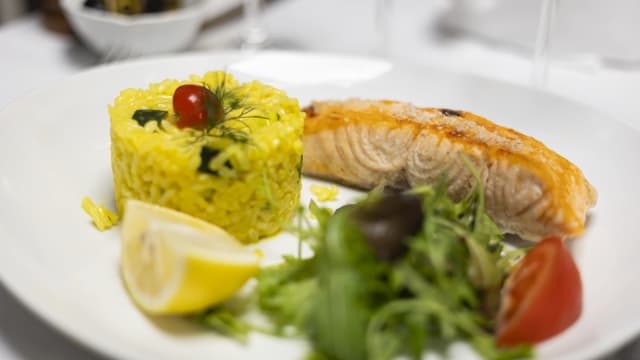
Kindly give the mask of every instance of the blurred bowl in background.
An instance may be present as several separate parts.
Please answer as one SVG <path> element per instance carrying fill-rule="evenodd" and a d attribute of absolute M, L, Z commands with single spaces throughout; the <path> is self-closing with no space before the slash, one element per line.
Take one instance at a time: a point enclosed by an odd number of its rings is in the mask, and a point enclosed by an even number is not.
<path fill-rule="evenodd" d="M 116 59 L 163 53 L 173 52 L 185 49 L 193 42 L 207 14 L 207 0 L 183 0 L 181 6 L 176 10 L 136 15 L 125 15 L 84 7 L 84 0 L 61 0 L 60 4 L 73 29 L 86 45 L 102 56 Z"/>

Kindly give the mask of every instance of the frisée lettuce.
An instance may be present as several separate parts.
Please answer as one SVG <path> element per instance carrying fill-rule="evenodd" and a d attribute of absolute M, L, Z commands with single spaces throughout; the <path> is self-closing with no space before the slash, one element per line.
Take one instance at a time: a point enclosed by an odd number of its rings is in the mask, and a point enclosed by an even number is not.
<path fill-rule="evenodd" d="M 259 273 L 255 295 L 258 307 L 267 317 L 271 325 L 268 331 L 281 336 L 306 336 L 312 342 L 314 359 L 363 359 L 386 360 L 402 355 L 418 360 L 425 351 L 445 351 L 449 344 L 460 341 L 468 342 L 482 357 L 493 359 L 525 358 L 532 356 L 532 347 L 497 348 L 493 335 L 494 321 L 499 303 L 501 287 L 510 269 L 514 254 L 504 248 L 501 233 L 485 211 L 482 188 L 478 187 L 459 202 L 450 200 L 443 185 L 435 187 L 418 187 L 407 193 L 374 192 L 358 203 L 340 208 L 335 213 L 311 203 L 310 210 L 317 220 L 317 225 L 300 227 L 298 236 L 313 248 L 315 254 L 309 258 L 286 256 L 282 264 L 266 268 Z M 251 329 L 222 307 L 200 315 L 198 320 L 230 335 L 239 336 L 232 330 L 241 329 L 245 334 Z"/>

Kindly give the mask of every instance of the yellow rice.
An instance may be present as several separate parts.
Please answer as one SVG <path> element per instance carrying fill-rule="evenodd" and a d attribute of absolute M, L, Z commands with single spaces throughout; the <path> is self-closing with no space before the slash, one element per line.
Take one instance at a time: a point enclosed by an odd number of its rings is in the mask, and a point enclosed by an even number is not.
<path fill-rule="evenodd" d="M 87 195 L 81 200 L 81 206 L 84 211 L 91 219 L 96 228 L 100 231 L 108 230 L 109 229 L 118 223 L 119 219 L 118 215 L 113 212 L 109 210 L 102 204 L 98 205 L 93 202 Z"/>
<path fill-rule="evenodd" d="M 122 215 L 126 199 L 137 199 L 172 208 L 198 217 L 222 227 L 242 241 L 251 242 L 276 232 L 290 219 L 299 203 L 301 176 L 303 116 L 296 99 L 289 98 L 284 92 L 256 81 L 240 84 L 230 75 L 223 72 L 208 72 L 203 77 L 191 76 L 188 81 L 167 80 L 149 85 L 149 89 L 127 89 L 121 92 L 109 109 L 111 121 L 111 150 L 115 192 L 118 209 Z M 241 121 L 225 121 L 224 126 L 247 135 L 248 141 L 242 142 L 226 137 L 217 129 L 211 130 L 210 136 L 203 136 L 202 130 L 176 128 L 172 104 L 172 95 L 177 87 L 189 83 L 203 85 L 213 89 L 224 84 L 226 90 L 243 100 L 245 115 Z M 168 116 L 160 122 L 150 121 L 141 127 L 131 116 L 138 109 L 168 110 Z M 197 171 L 201 164 L 200 153 L 204 145 L 219 152 L 210 162 L 208 167 L 213 173 Z M 239 107 L 226 115 L 228 119 L 240 114 L 243 109 Z M 224 98 L 223 102 L 227 110 L 231 100 Z"/>
<path fill-rule="evenodd" d="M 311 193 L 315 196 L 318 201 L 323 202 L 332 201 L 336 199 L 339 193 L 339 191 L 336 185 L 329 186 L 331 187 L 313 184 L 310 187 Z"/>

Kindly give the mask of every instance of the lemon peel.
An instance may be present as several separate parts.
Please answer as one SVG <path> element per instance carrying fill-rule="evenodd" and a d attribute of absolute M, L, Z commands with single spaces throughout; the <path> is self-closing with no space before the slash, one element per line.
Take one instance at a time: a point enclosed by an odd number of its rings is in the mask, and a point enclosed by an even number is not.
<path fill-rule="evenodd" d="M 129 200 L 126 205 L 125 215 L 122 224 L 122 234 L 121 269 L 125 284 L 134 302 L 146 312 L 154 314 L 182 314 L 195 312 L 223 302 L 233 296 L 259 270 L 260 254 L 246 247 L 234 237 L 219 227 L 188 215 L 166 208 L 135 200 Z"/>

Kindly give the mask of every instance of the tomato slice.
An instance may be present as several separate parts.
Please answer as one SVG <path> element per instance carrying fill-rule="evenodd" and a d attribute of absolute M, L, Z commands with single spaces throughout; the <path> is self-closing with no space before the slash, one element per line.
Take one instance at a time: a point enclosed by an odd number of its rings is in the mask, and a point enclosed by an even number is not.
<path fill-rule="evenodd" d="M 499 346 L 510 346 L 527 343 L 531 344 L 540 342 L 558 334 L 573 324 L 580 316 L 582 309 L 582 282 L 576 265 L 571 255 L 559 237 L 550 237 L 541 241 L 532 249 L 528 253 L 514 269 L 508 278 L 503 290 L 502 299 L 498 315 L 496 339 Z"/>

